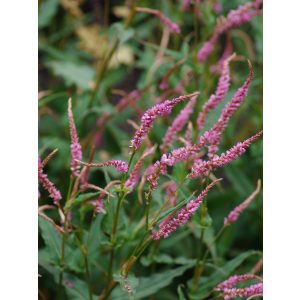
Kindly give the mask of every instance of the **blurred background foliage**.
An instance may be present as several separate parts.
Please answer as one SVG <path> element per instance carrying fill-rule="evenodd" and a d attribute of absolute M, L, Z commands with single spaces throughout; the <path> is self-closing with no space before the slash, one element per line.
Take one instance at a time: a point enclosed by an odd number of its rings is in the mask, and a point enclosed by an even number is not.
<path fill-rule="evenodd" d="M 102 0 L 39 0 L 39 155 L 43 158 L 56 147 L 59 151 L 46 167 L 46 173 L 65 196 L 67 192 L 69 181 L 70 143 L 67 114 L 67 99 L 72 96 L 76 126 L 86 162 L 90 153 L 92 138 L 101 131 L 101 138 L 96 142 L 95 161 L 114 159 L 129 160 L 129 142 L 135 131 L 126 120 L 131 119 L 139 124 L 140 114 L 156 103 L 158 97 L 165 99 L 165 92 L 159 89 L 159 85 L 167 71 L 177 63 L 182 62 L 170 76 L 170 86 L 174 89 L 190 70 L 193 75 L 186 87 L 186 92 L 201 91 L 192 119 L 195 120 L 202 105 L 214 91 L 219 76 L 210 72 L 210 66 L 216 63 L 222 54 L 226 40 L 226 35 L 221 37 L 214 52 L 203 65 L 199 64 L 196 57 L 198 49 L 211 35 L 218 18 L 246 1 L 241 0 L 221 1 L 222 9 L 218 14 L 213 9 L 214 1 L 199 1 L 184 12 L 180 0 L 151 1 L 147 0 L 136 1 L 138 6 L 158 9 L 181 27 L 181 34 L 169 34 L 157 17 L 143 13 L 132 15 L 131 6 L 134 1 Z M 134 275 L 140 279 L 136 299 L 184 299 L 184 289 L 192 274 L 191 265 L 199 250 L 200 229 L 204 226 L 199 214 L 193 218 L 193 222 L 159 244 L 159 248 L 153 258 L 150 248 L 134 268 Z M 246 100 L 234 115 L 223 137 L 220 152 L 225 151 L 237 142 L 245 139 L 262 128 L 262 16 L 257 16 L 247 24 L 231 29 L 228 34 L 239 60 L 231 63 L 232 85 L 224 103 L 209 115 L 208 128 L 215 122 L 222 108 L 248 76 L 247 58 L 251 60 L 254 70 L 254 77 Z M 212 223 L 207 225 L 203 239 L 209 241 L 222 224 L 225 216 L 254 190 L 258 179 L 262 177 L 262 141 L 256 141 L 240 159 L 216 172 L 215 176 L 224 178 L 221 188 L 211 191 L 208 197 L 208 210 Z M 262 192 L 236 223 L 224 233 L 215 250 L 215 263 L 223 266 L 223 272 L 249 272 L 259 257 L 248 250 L 262 250 Z M 60 247 L 57 234 L 46 221 L 40 219 L 39 251 L 40 269 L 39 287 L 41 299 L 56 299 L 58 269 L 53 266 L 57 263 L 57 258 L 48 248 Z M 105 227 L 102 232 L 90 229 L 91 217 L 86 217 L 81 224 L 89 237 L 102 244 L 104 256 L 91 258 L 91 277 L 94 295 L 99 294 L 108 260 L 105 250 Z M 86 299 L 82 273 L 83 263 L 78 249 L 69 246 L 67 252 L 68 278 L 73 288 L 67 289 L 67 299 Z M 170 117 L 158 119 L 150 134 L 151 141 L 159 145 L 167 128 L 183 106 L 179 103 Z M 92 169 L 90 182 L 103 187 L 108 179 L 120 177 L 113 169 L 100 170 Z M 128 196 L 122 218 L 135 213 L 136 219 L 142 216 L 142 209 L 135 192 Z M 141 92 L 140 100 L 119 113 L 115 108 L 120 99 L 135 89 Z M 126 242 L 118 260 L 124 260 L 130 246 L 130 237 L 137 223 L 128 228 L 121 228 L 120 234 Z M 211 269 L 203 276 L 201 288 L 219 276 L 218 270 Z M 171 177 L 178 181 L 187 172 L 181 164 L 173 170 Z M 158 203 L 163 202 L 164 192 L 160 186 L 154 196 Z M 121 290 L 116 289 L 111 299 L 126 299 Z M 52 204 L 46 194 L 42 192 L 39 204 Z M 184 190 L 190 193 L 198 188 L 199 182 L 195 181 Z M 108 219 L 109 211 L 114 205 L 112 200 L 107 208 L 107 214 L 96 218 Z M 59 215 L 50 210 L 47 214 L 59 223 Z M 97 121 L 106 114 L 110 116 L 103 126 Z M 167 98 L 178 96 L 175 90 Z M 161 156 L 158 150 L 153 160 Z M 107 220 L 102 226 L 111 226 Z M 238 258 L 232 265 L 225 265 Z M 112 57 L 106 65 L 109 53 Z M 136 278 L 130 280 L 134 286 Z M 169 41 L 164 49 L 165 39 Z M 170 179 L 164 178 L 161 183 Z"/>

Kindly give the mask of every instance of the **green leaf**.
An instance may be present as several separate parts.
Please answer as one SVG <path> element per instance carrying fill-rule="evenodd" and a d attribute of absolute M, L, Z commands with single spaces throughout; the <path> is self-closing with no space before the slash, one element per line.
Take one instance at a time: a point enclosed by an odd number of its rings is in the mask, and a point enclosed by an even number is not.
<path fill-rule="evenodd" d="M 189 259 L 185 257 L 178 257 L 174 258 L 169 255 L 165 254 L 159 254 L 161 255 L 156 255 L 151 259 L 145 256 L 141 257 L 141 264 L 145 266 L 150 266 L 152 262 L 154 262 L 162 264 L 177 264 L 182 265 L 191 264 L 195 264 L 197 260 L 193 259 Z"/>
<path fill-rule="evenodd" d="M 59 2 L 57 1 L 59 0 L 44 0 L 41 5 L 39 9 L 38 18 L 38 25 L 39 29 L 43 28 L 49 25 L 52 19 L 55 15 L 57 11 Z"/>
<path fill-rule="evenodd" d="M 140 299 L 144 299 L 144 298 L 154 294 L 163 288 L 169 285 L 173 280 L 175 278 L 182 275 L 184 272 L 193 266 L 193 263 L 173 269 L 163 272 L 154 274 L 149 277 L 139 277 L 139 284 L 135 296 L 136 300 Z M 116 289 L 116 290 L 112 295 L 112 300 L 120 300 L 124 299 L 121 294 L 121 291 Z"/>
<path fill-rule="evenodd" d="M 40 254 L 40 249 L 39 251 L 38 264 L 49 273 L 51 274 L 54 280 L 57 284 L 59 283 L 59 279 L 60 273 L 59 268 L 51 265 L 43 256 L 44 256 L 41 252 Z"/>
<path fill-rule="evenodd" d="M 178 292 L 179 300 L 187 300 L 182 290 L 182 285 L 178 285 L 177 292 Z"/>
<path fill-rule="evenodd" d="M 87 246 L 87 256 L 90 263 L 91 263 L 96 259 L 99 254 L 99 249 L 100 243 L 103 239 L 103 235 L 101 229 L 101 225 L 103 217 L 103 214 L 98 214 L 92 224 L 90 230 L 88 237 Z"/>
<path fill-rule="evenodd" d="M 65 282 L 69 282 L 69 285 L 66 285 L 66 292 L 68 296 L 68 300 L 85 300 L 89 299 L 89 296 L 87 284 L 84 281 L 80 280 L 77 278 L 68 274 L 66 274 L 64 281 Z"/>
<path fill-rule="evenodd" d="M 119 282 L 123 291 L 124 292 L 125 292 L 128 297 L 129 295 L 129 299 L 134 299 L 136 298 L 132 296 L 136 293 L 136 288 L 138 287 L 139 283 L 139 279 L 133 275 L 131 274 L 130 274 L 126 277 L 123 276 L 118 274 L 114 274 L 113 277 L 115 280 L 115 281 Z"/>
<path fill-rule="evenodd" d="M 109 35 L 118 39 L 119 43 L 119 45 L 123 44 L 134 36 L 134 30 L 131 28 L 125 28 L 124 24 L 117 22 L 119 23 L 114 23 L 111 27 L 110 25 Z"/>
<path fill-rule="evenodd" d="M 61 247 L 61 240 L 60 235 L 53 227 L 48 221 L 40 217 L 39 218 L 39 226 L 41 230 L 41 233 L 46 245 L 48 246 L 50 251 L 51 251 L 51 255 L 56 258 L 60 259 Z"/>
<path fill-rule="evenodd" d="M 65 272 L 64 275 L 63 283 L 67 294 L 68 296 L 67 300 L 85 300 L 89 299 L 89 294 L 88 290 L 87 283 L 70 274 Z M 54 281 L 58 284 L 59 282 L 59 275 L 60 273 L 59 268 L 54 267 L 50 265 L 50 264 L 39 258 L 39 265 L 49 273 L 53 276 Z M 98 299 L 97 295 L 92 295 L 92 299 L 94 300 Z"/>
<path fill-rule="evenodd" d="M 255 255 L 259 255 L 261 253 L 258 251 L 250 250 L 239 255 L 225 264 L 225 265 L 218 270 L 216 271 L 208 277 L 204 278 L 200 280 L 198 288 L 194 294 L 190 295 L 190 299 L 200 300 L 206 298 L 210 293 L 213 288 L 222 281 L 229 277 L 233 271 L 235 271 L 245 260 L 251 256 Z M 191 282 L 190 280 L 189 285 Z"/>
<path fill-rule="evenodd" d="M 244 196 L 248 195 L 252 192 L 254 188 L 251 183 L 251 182 L 243 172 L 239 169 L 233 165 L 231 165 L 224 168 L 224 170 L 227 177 L 228 177 L 234 188 L 239 194 Z"/>
<path fill-rule="evenodd" d="M 90 83 L 94 80 L 95 76 L 95 71 L 88 65 L 81 62 L 80 64 L 74 62 L 68 61 L 58 61 L 53 60 L 46 63 L 47 66 L 52 70 L 55 75 L 63 77 L 67 86 L 70 86 L 74 84 L 80 88 L 84 90 L 90 90 Z"/>
<path fill-rule="evenodd" d="M 66 206 L 66 209 L 70 209 L 72 207 L 79 205 L 87 200 L 92 199 L 96 197 L 101 193 L 99 192 L 92 192 L 94 193 L 90 193 L 82 194 L 76 197 L 72 203 L 68 203 Z"/>

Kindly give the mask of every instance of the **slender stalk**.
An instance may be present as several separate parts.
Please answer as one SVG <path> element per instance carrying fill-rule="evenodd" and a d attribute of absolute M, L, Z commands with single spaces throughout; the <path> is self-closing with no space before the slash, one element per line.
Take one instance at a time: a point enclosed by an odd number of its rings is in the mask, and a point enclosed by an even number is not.
<path fill-rule="evenodd" d="M 148 232 L 149 228 L 149 214 L 150 206 L 152 198 L 152 191 L 150 190 L 149 192 L 145 194 L 146 201 L 145 202 L 146 207 L 145 210 L 145 219 L 146 217 L 145 226 L 146 232 Z"/>
<path fill-rule="evenodd" d="M 219 238 L 222 234 L 224 232 L 225 226 L 223 226 L 219 231 L 207 248 L 205 252 L 201 261 L 199 260 L 197 260 L 197 262 L 194 273 L 193 280 L 193 290 L 195 290 L 199 281 L 204 270 L 204 265 L 206 261 L 209 254 L 209 252 L 214 244 Z"/>
<path fill-rule="evenodd" d="M 119 44 L 119 42 L 116 38 L 112 43 L 112 44 L 104 58 L 103 62 L 100 67 L 97 76 L 95 86 L 91 95 L 91 97 L 89 102 L 89 106 L 90 108 L 93 104 L 97 95 L 97 93 L 99 89 L 100 84 L 102 80 L 107 67 L 111 59 Z"/>
<path fill-rule="evenodd" d="M 59 296 L 58 298 L 60 299 L 62 294 L 63 288 L 63 277 L 65 265 L 64 261 L 65 253 L 65 246 L 67 235 L 66 236 L 67 226 L 67 220 L 65 215 L 64 230 L 63 234 L 62 232 L 61 241 L 61 249 L 60 266 L 59 284 L 59 293 L 58 291 Z"/>
<path fill-rule="evenodd" d="M 108 277 L 107 281 L 109 286 L 112 279 L 112 274 L 113 266 L 115 255 L 115 247 L 114 249 L 115 243 L 115 237 L 117 230 L 121 205 L 126 195 L 124 191 L 124 186 L 125 182 L 128 177 L 129 173 L 129 169 L 132 163 L 135 152 L 133 152 L 130 157 L 128 164 L 128 170 L 124 175 L 122 178 L 121 185 L 121 190 L 118 196 L 118 200 L 114 219 L 112 232 L 110 240 L 111 240 L 112 249 L 110 253 L 109 265 L 108 270 Z M 107 294 L 109 290 L 105 293 Z"/>
<path fill-rule="evenodd" d="M 92 300 L 92 292 L 90 284 L 90 275 L 88 263 L 87 255 L 85 251 L 82 252 L 82 253 L 84 257 L 84 262 L 86 273 L 86 278 L 89 294 L 89 300 Z"/>
<path fill-rule="evenodd" d="M 86 282 L 89 293 L 89 300 L 92 300 L 92 291 L 90 285 L 90 275 L 88 263 L 87 254 L 87 250 L 85 246 L 82 242 L 82 232 L 76 232 L 75 230 L 75 236 L 77 241 L 79 245 L 79 248 L 84 261 L 84 264 L 86 276 Z"/>
<path fill-rule="evenodd" d="M 64 259 L 65 255 L 65 245 L 67 237 L 67 232 L 68 224 L 67 215 L 65 211 L 64 213 L 64 230 L 61 237 L 61 247 L 60 262 L 60 266 L 59 285 L 59 292 L 58 290 L 59 298 L 59 300 L 62 294 L 63 286 L 63 277 L 65 265 Z M 70 178 L 67 196 L 65 205 L 68 203 L 72 188 L 74 179 L 73 175 L 71 175 Z"/>
<path fill-rule="evenodd" d="M 95 100 L 102 80 L 108 65 L 113 55 L 117 49 L 120 41 L 118 39 L 114 39 L 104 58 L 103 62 L 100 67 L 99 71 L 97 75 L 95 86 L 90 98 L 89 102 L 89 106 L 90 108 L 93 104 Z M 125 22 L 125 28 L 128 28 L 135 14 L 135 1 L 132 1 L 131 6 L 131 10 Z"/>

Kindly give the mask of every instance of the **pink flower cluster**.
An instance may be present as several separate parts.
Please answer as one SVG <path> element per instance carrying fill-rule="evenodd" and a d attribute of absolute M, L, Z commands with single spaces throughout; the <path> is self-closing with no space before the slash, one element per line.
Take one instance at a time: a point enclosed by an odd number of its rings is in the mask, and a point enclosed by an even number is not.
<path fill-rule="evenodd" d="M 162 13 L 159 12 L 158 16 L 162 22 L 164 24 L 168 27 L 171 32 L 175 33 L 179 33 L 181 32 L 180 28 L 177 23 L 172 22 L 169 18 L 165 17 Z"/>
<path fill-rule="evenodd" d="M 222 294 L 222 297 L 224 297 L 224 300 L 229 300 L 234 299 L 237 297 L 245 297 L 258 296 L 262 296 L 263 292 L 263 283 L 257 283 L 255 284 L 254 284 L 244 288 L 239 288 L 225 289 Z"/>
<path fill-rule="evenodd" d="M 234 275 L 230 277 L 226 280 L 220 283 L 215 289 L 217 291 L 222 291 L 222 295 L 221 293 L 220 296 L 224 298 L 224 300 L 229 300 L 238 297 L 262 296 L 263 292 L 263 283 L 261 278 L 253 274 L 245 274 L 241 275 Z M 261 281 L 258 283 L 256 283 L 244 288 L 237 288 L 236 285 L 241 282 L 250 281 L 248 280 L 252 280 Z"/>
<path fill-rule="evenodd" d="M 101 213 L 105 212 L 103 204 L 103 200 L 106 195 L 105 193 L 100 193 L 97 199 L 95 200 L 90 201 L 90 202 L 95 208 L 95 212 L 97 213 Z"/>
<path fill-rule="evenodd" d="M 225 153 L 223 153 L 219 156 L 216 155 L 215 157 L 208 161 L 203 161 L 203 160 L 195 162 L 189 175 L 190 178 L 192 178 L 208 176 L 209 172 L 216 169 L 221 167 L 226 164 L 227 164 L 240 157 L 246 150 L 250 145 L 250 144 L 256 140 L 262 135 L 262 131 L 260 131 L 260 132 L 253 136 L 242 142 L 237 143 L 237 144 Z"/>
<path fill-rule="evenodd" d="M 163 222 L 163 226 L 159 226 L 158 232 L 152 231 L 152 237 L 154 240 L 158 240 L 162 238 L 166 238 L 180 226 L 186 224 L 187 222 L 199 207 L 204 198 L 212 187 L 220 180 L 215 180 L 215 181 L 208 185 L 200 194 L 197 198 L 188 202 L 186 206 L 179 211 L 176 216 Z"/>
<path fill-rule="evenodd" d="M 145 112 L 141 119 L 141 126 L 136 132 L 133 139 L 132 138 L 130 147 L 132 147 L 134 152 L 138 149 L 142 142 L 145 138 L 149 132 L 152 127 L 155 120 L 158 116 L 165 116 L 169 114 L 172 110 L 174 106 L 180 102 L 189 98 L 191 98 L 199 94 L 200 93 L 196 92 L 195 93 L 178 97 L 171 100 L 167 100 L 162 103 L 157 104 Z"/>
<path fill-rule="evenodd" d="M 174 181 L 170 181 L 165 185 L 166 197 L 167 195 L 167 200 L 171 205 L 172 206 L 176 206 L 176 198 L 177 186 L 175 182 Z"/>
<path fill-rule="evenodd" d="M 152 14 L 158 17 L 161 21 L 171 32 L 176 33 L 180 33 L 180 27 L 175 23 L 165 16 L 163 15 L 161 11 L 144 7 L 135 7 L 135 11 L 141 12 L 148 13 Z"/>
<path fill-rule="evenodd" d="M 155 148 L 156 147 L 152 147 L 152 148 L 147 150 L 139 159 L 135 165 L 130 173 L 129 177 L 126 181 L 125 183 L 125 187 L 131 190 L 132 190 L 137 183 L 140 177 L 140 173 L 143 163 L 144 159 L 149 155 L 150 155 L 154 152 Z"/>
<path fill-rule="evenodd" d="M 177 163 L 186 160 L 191 157 L 195 158 L 198 152 L 206 145 L 208 145 L 208 156 L 210 161 L 197 160 L 194 164 L 194 168 L 189 176 L 192 178 L 199 176 L 205 176 L 208 174 L 210 167 L 225 164 L 225 158 L 230 162 L 230 159 L 234 153 L 228 152 L 226 158 L 224 153 L 221 157 L 215 155 L 218 149 L 222 134 L 235 110 L 241 105 L 247 94 L 250 83 L 253 77 L 253 72 L 250 63 L 250 73 L 247 79 L 234 95 L 230 102 L 226 105 L 215 125 L 201 136 L 198 144 L 192 145 L 188 144 L 185 146 L 174 150 L 170 153 L 162 155 L 161 159 L 154 164 L 154 170 L 147 178 L 150 185 L 151 189 L 155 189 L 157 186 L 157 181 L 160 175 L 161 174 L 167 174 L 167 166 L 173 166 Z M 226 91 L 227 76 L 224 76 L 218 94 L 221 98 Z M 213 109 L 215 105 L 215 101 L 211 101 L 213 102 L 212 106 L 208 105 L 209 109 Z M 238 144 L 236 149 L 231 149 L 237 151 L 240 145 Z"/>
<path fill-rule="evenodd" d="M 213 50 L 216 43 L 220 35 L 229 29 L 235 26 L 241 25 L 250 21 L 255 15 L 261 14 L 261 10 L 259 8 L 262 4 L 262 0 L 257 0 L 253 2 L 249 2 L 244 5 L 239 7 L 235 10 L 231 10 L 228 14 L 225 20 L 223 20 L 214 28 L 214 33 L 210 39 L 206 42 L 203 45 L 198 52 L 197 57 L 200 63 L 204 62 Z"/>
<path fill-rule="evenodd" d="M 78 160 L 78 162 L 89 167 L 100 167 L 111 166 L 115 167 L 118 172 L 122 172 L 124 173 L 128 171 L 128 164 L 125 162 L 121 160 L 111 160 L 101 163 L 86 163 Z"/>
<path fill-rule="evenodd" d="M 222 71 L 225 60 L 227 60 L 232 53 L 233 53 L 233 49 L 229 34 L 227 34 L 226 41 L 226 43 L 225 48 L 221 57 L 218 62 L 210 67 L 210 71 L 213 73 L 221 73 Z"/>
<path fill-rule="evenodd" d="M 251 202 L 259 192 L 260 190 L 260 188 L 261 184 L 259 179 L 256 190 L 245 200 L 239 205 L 232 210 L 226 218 L 225 216 L 224 222 L 224 226 L 228 226 L 236 221 L 239 217 L 242 212 L 248 207 Z"/>
<path fill-rule="evenodd" d="M 82 152 L 81 145 L 80 145 L 77 133 L 73 115 L 72 108 L 72 102 L 71 98 L 69 98 L 68 107 L 68 115 L 70 132 L 71 142 L 70 148 L 71 150 L 71 170 L 75 176 L 79 176 L 80 166 L 77 161 L 82 159 Z"/>
<path fill-rule="evenodd" d="M 173 166 L 177 163 L 183 161 L 187 159 L 198 151 L 204 146 L 204 141 L 202 144 L 185 146 L 174 150 L 171 153 L 167 154 L 163 154 L 160 160 L 156 161 L 153 167 L 153 172 L 147 177 L 147 181 L 149 182 L 151 189 L 156 189 L 157 185 L 157 181 L 159 177 L 160 174 L 165 175 L 167 172 L 167 166 Z"/>
<path fill-rule="evenodd" d="M 127 107 L 130 103 L 135 102 L 136 102 L 140 99 L 141 95 L 141 93 L 137 90 L 133 90 L 127 95 L 122 98 L 121 99 L 116 106 L 116 110 L 119 112 L 123 111 L 125 107 Z"/>
<path fill-rule="evenodd" d="M 234 275 L 230 277 L 226 280 L 220 283 L 215 289 L 215 290 L 219 291 L 232 288 L 236 286 L 238 283 L 251 280 L 260 280 L 260 277 L 257 276 L 253 274 L 245 274 L 241 275 Z"/>
<path fill-rule="evenodd" d="M 242 103 L 247 95 L 249 88 L 251 82 L 253 77 L 253 72 L 251 64 L 249 63 L 250 68 L 250 72 L 248 78 L 244 83 L 236 92 L 233 97 L 223 110 L 218 120 L 214 126 L 208 131 L 203 134 L 200 138 L 200 144 L 203 142 L 210 145 L 208 149 L 208 154 L 209 158 L 213 158 L 218 149 L 218 146 L 220 142 L 222 134 L 226 127 L 230 119 L 233 114 Z"/>
<path fill-rule="evenodd" d="M 59 201 L 63 198 L 62 197 L 60 192 L 48 178 L 48 177 L 43 171 L 43 166 L 40 158 L 38 158 L 38 180 L 42 185 L 48 192 L 50 197 L 54 200 L 54 204 L 58 205 Z"/>
<path fill-rule="evenodd" d="M 199 114 L 197 120 L 198 130 L 201 130 L 204 126 L 208 113 L 212 110 L 223 100 L 225 96 L 228 92 L 230 84 L 230 73 L 229 64 L 230 60 L 234 58 L 235 55 L 233 55 L 229 57 L 224 61 L 222 69 L 222 73 L 219 79 L 217 87 L 215 94 L 212 94 L 205 104 L 203 106 L 202 110 Z"/>
<path fill-rule="evenodd" d="M 160 148 L 162 152 L 166 152 L 170 147 L 175 138 L 177 133 L 184 127 L 188 120 L 190 115 L 193 111 L 193 107 L 194 107 L 196 101 L 196 97 L 193 97 L 187 104 L 184 109 L 181 110 L 180 114 L 176 117 L 171 125 L 168 129 L 163 139 L 163 142 Z"/>

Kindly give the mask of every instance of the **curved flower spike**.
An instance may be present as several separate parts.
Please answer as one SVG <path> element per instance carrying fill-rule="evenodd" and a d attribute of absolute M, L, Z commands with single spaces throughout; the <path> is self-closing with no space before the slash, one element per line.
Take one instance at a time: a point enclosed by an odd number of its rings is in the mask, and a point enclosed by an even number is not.
<path fill-rule="evenodd" d="M 217 285 L 218 286 L 214 289 L 217 291 L 219 291 L 232 288 L 236 286 L 238 283 L 247 281 L 252 280 L 257 280 L 262 281 L 262 280 L 259 276 L 252 274 L 244 274 L 242 275 L 234 275 L 230 277 L 224 281 Z"/>
<path fill-rule="evenodd" d="M 199 131 L 204 127 L 207 116 L 210 111 L 217 107 L 217 106 L 224 98 L 228 92 L 230 84 L 230 73 L 229 62 L 237 55 L 233 54 L 227 58 L 224 62 L 222 68 L 222 72 L 218 82 L 217 88 L 215 93 L 211 95 L 209 99 L 207 101 L 203 106 L 202 111 L 199 113 L 197 121 L 198 129 Z"/>
<path fill-rule="evenodd" d="M 242 103 L 247 95 L 249 88 L 249 86 L 253 78 L 253 70 L 250 61 L 248 61 L 250 71 L 249 75 L 247 79 L 243 84 L 236 92 L 233 97 L 230 101 L 225 107 L 222 111 L 220 116 L 218 120 L 212 128 L 204 133 L 200 138 L 199 143 L 201 144 L 205 143 L 206 144 L 210 144 L 209 150 L 208 154 L 209 158 L 213 158 L 218 149 L 218 146 L 220 142 L 222 134 L 226 128 L 228 123 L 230 119 L 233 114 Z"/>
<path fill-rule="evenodd" d="M 129 177 L 125 183 L 125 187 L 131 190 L 133 189 L 133 188 L 137 183 L 139 179 L 140 175 L 140 171 L 142 167 L 144 159 L 148 156 L 154 153 L 156 146 L 153 146 L 153 147 L 147 150 L 139 159 L 135 165 L 130 173 Z"/>
<path fill-rule="evenodd" d="M 177 213 L 176 217 L 171 218 L 167 217 L 167 219 L 163 221 L 162 222 L 160 227 L 159 225 L 159 229 L 157 232 L 153 231 L 152 232 L 152 237 L 154 240 L 158 240 L 162 238 L 166 238 L 178 228 L 176 227 L 186 224 L 188 220 L 189 220 L 199 207 L 202 202 L 204 198 L 212 187 L 219 181 L 223 179 L 219 179 L 214 181 L 205 188 L 196 199 L 189 201 L 184 208 L 183 208 Z"/>
<path fill-rule="evenodd" d="M 240 142 L 224 153 L 219 156 L 217 154 L 215 157 L 208 161 L 202 161 L 204 160 L 196 161 L 193 166 L 191 173 L 187 176 L 190 178 L 203 177 L 208 176 L 209 172 L 216 169 L 221 167 L 226 164 L 227 164 L 240 157 L 246 150 L 250 145 L 253 142 L 262 136 L 262 131 L 260 131 L 260 132 L 244 141 L 242 143 Z"/>
<path fill-rule="evenodd" d="M 70 148 L 71 150 L 71 170 L 75 176 L 79 176 L 80 166 L 77 162 L 77 160 L 81 161 L 82 157 L 82 151 L 81 147 L 77 133 L 72 110 L 72 100 L 73 99 L 69 98 L 68 105 L 68 115 L 70 132 L 71 142 Z"/>
<path fill-rule="evenodd" d="M 195 96 L 199 94 L 199 92 L 195 92 L 193 93 L 188 95 L 184 95 L 173 99 L 171 100 L 167 100 L 161 103 L 157 104 L 145 112 L 141 119 L 141 126 L 136 132 L 132 140 L 131 139 L 131 143 L 130 147 L 133 148 L 133 152 L 135 152 L 139 147 L 149 132 L 152 127 L 154 122 L 158 116 L 164 116 L 170 114 L 175 105 L 182 101 Z"/>
<path fill-rule="evenodd" d="M 170 147 L 175 138 L 177 133 L 181 130 L 187 122 L 191 113 L 193 112 L 193 108 L 195 104 L 197 96 L 193 97 L 181 111 L 179 115 L 176 117 L 171 125 L 168 129 L 163 139 L 163 142 L 160 148 L 162 152 L 166 152 Z"/>
<path fill-rule="evenodd" d="M 260 191 L 261 186 L 261 182 L 262 181 L 258 180 L 256 190 L 245 200 L 239 205 L 232 210 L 224 220 L 224 226 L 227 226 L 235 222 L 239 217 L 242 212 L 247 208 L 250 203 L 257 195 Z"/>
<path fill-rule="evenodd" d="M 121 160 L 110 160 L 103 163 L 87 163 L 77 160 L 75 161 L 79 162 L 79 163 L 89 167 L 98 167 L 113 166 L 115 167 L 117 171 L 122 172 L 124 173 L 128 171 L 128 167 L 127 163 Z"/>
<path fill-rule="evenodd" d="M 255 0 L 257 1 L 247 3 L 241 6 L 236 9 L 229 12 L 226 18 L 222 18 L 215 28 L 212 37 L 206 42 L 203 45 L 198 52 L 197 57 L 200 63 L 204 62 L 212 52 L 217 41 L 220 35 L 234 26 L 238 26 L 244 24 L 248 22 L 257 15 L 261 14 L 261 10 L 259 8 L 262 4 L 262 0 Z"/>
<path fill-rule="evenodd" d="M 38 158 L 38 180 L 48 192 L 50 197 L 54 200 L 54 204 L 58 205 L 59 202 L 62 198 L 60 191 L 55 187 L 53 183 L 49 180 L 47 175 L 43 172 L 43 166 L 40 158 Z"/>
<path fill-rule="evenodd" d="M 165 16 L 163 15 L 161 11 L 144 7 L 136 7 L 135 10 L 139 12 L 143 12 L 152 14 L 158 17 L 162 22 L 171 32 L 176 33 L 180 33 L 180 27 L 175 23 Z"/>

